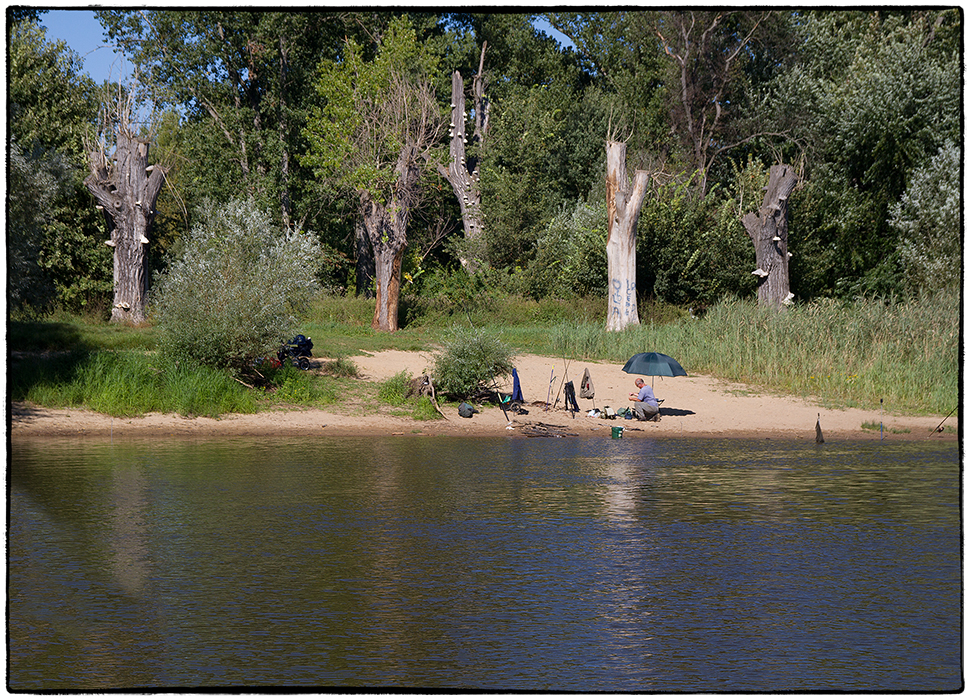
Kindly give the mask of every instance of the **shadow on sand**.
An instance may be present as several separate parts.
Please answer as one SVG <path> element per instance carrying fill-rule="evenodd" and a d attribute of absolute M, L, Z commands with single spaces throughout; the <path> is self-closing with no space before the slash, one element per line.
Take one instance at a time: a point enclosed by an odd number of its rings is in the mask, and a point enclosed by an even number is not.
<path fill-rule="evenodd" d="M 695 412 L 687 409 L 669 408 L 663 405 L 660 409 L 660 413 L 661 417 L 672 416 L 680 416 L 695 415 Z"/>

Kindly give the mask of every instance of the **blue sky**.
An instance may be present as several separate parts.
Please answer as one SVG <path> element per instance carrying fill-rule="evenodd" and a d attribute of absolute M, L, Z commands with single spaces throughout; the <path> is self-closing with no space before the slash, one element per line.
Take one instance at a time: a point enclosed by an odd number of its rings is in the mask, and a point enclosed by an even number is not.
<path fill-rule="evenodd" d="M 547 21 L 543 20 L 533 20 L 533 26 L 543 32 L 555 39 L 564 47 L 575 47 L 572 41 L 565 35 L 552 28 Z"/>
<path fill-rule="evenodd" d="M 83 58 L 85 71 L 98 83 L 104 80 L 117 80 L 125 75 L 127 66 L 119 54 L 115 54 L 111 47 L 106 45 L 102 27 L 91 10 L 51 10 L 40 16 L 40 23 L 47 28 L 47 40 L 62 39 Z"/>
<path fill-rule="evenodd" d="M 127 74 L 128 67 L 119 54 L 115 54 L 111 47 L 107 46 L 103 34 L 103 29 L 91 10 L 51 10 L 40 16 L 41 24 L 47 28 L 47 36 L 49 40 L 61 39 L 84 59 L 84 69 L 97 84 L 105 80 L 117 80 Z M 545 21 L 536 21 L 535 26 L 565 45 L 572 45 L 566 37 L 553 30 Z"/>

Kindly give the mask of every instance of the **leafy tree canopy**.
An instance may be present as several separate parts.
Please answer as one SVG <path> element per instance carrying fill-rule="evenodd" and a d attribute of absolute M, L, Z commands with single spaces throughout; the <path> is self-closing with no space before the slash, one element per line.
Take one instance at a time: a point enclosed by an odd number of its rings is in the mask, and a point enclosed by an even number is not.
<path fill-rule="evenodd" d="M 355 192 L 366 190 L 386 201 L 390 201 L 390 189 L 396 180 L 395 169 L 411 130 L 420 116 L 414 112 L 427 108 L 398 90 L 401 99 L 386 99 L 399 83 L 409 81 L 421 82 L 440 71 L 439 58 L 435 52 L 418 43 L 415 31 L 405 17 L 392 21 L 381 41 L 379 50 L 373 61 L 366 60 L 361 45 L 349 38 L 340 60 L 323 60 L 314 87 L 320 103 L 311 107 L 308 125 L 304 133 L 309 143 L 309 150 L 302 158 L 303 164 L 312 167 L 318 176 L 337 188 Z"/>
<path fill-rule="evenodd" d="M 34 22 L 19 22 L 10 28 L 8 59 L 9 80 L 8 87 L 8 123 L 12 136 L 27 150 L 39 145 L 46 150 L 60 151 L 77 161 L 83 158 L 82 140 L 96 113 L 96 102 L 93 81 L 84 73 L 82 59 L 62 41 L 47 41 L 45 29 Z"/>

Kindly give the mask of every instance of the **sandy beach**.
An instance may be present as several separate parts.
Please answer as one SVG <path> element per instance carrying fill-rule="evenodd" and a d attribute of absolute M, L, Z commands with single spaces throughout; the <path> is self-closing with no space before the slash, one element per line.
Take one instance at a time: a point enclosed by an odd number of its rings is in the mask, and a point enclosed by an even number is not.
<path fill-rule="evenodd" d="M 819 420 L 825 440 L 880 440 L 880 430 L 863 430 L 863 423 L 884 424 L 884 440 L 957 440 L 956 432 L 935 432 L 940 424 L 957 430 L 959 417 L 895 415 L 890 408 L 826 409 L 820 401 L 771 394 L 754 387 L 729 383 L 702 375 L 671 378 L 646 378 L 662 401 L 660 421 L 608 420 L 587 415 L 592 408 L 625 408 L 636 377 L 622 372 L 621 365 L 524 355 L 515 359 L 527 415 L 506 414 L 494 405 L 477 406 L 482 411 L 468 419 L 459 416 L 454 406 L 442 406 L 446 417 L 431 421 L 419 421 L 396 415 L 390 407 L 382 407 L 378 414 L 347 404 L 334 409 L 298 409 L 229 415 L 216 419 L 152 413 L 138 418 L 114 418 L 86 410 L 42 408 L 14 402 L 7 419 L 12 439 L 78 436 L 125 438 L 165 437 L 272 436 L 348 436 L 393 435 L 447 436 L 549 435 L 611 438 L 613 426 L 624 426 L 623 439 L 670 437 L 722 437 L 788 439 L 814 441 Z M 404 370 L 416 376 L 424 373 L 433 363 L 431 354 L 386 350 L 376 354 L 353 357 L 363 381 L 378 383 Z M 573 381 L 578 396 L 580 380 L 588 368 L 595 393 L 594 400 L 578 398 L 579 413 L 566 411 L 562 382 Z M 498 388 L 511 392 L 511 380 Z"/>

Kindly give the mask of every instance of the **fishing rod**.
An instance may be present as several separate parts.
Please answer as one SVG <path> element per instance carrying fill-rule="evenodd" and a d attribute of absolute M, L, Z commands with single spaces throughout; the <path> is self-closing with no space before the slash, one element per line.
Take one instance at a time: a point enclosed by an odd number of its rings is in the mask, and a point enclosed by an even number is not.
<path fill-rule="evenodd" d="M 932 432 L 940 432 L 944 422 L 957 410 L 958 406 L 949 412 L 945 418 L 941 422 Z"/>
<path fill-rule="evenodd" d="M 547 399 L 544 411 L 549 411 L 549 402 L 551 398 L 551 389 L 553 384 L 555 380 L 555 374 L 554 376 L 555 369 L 553 364 L 551 372 L 549 385 L 547 393 Z"/>
<path fill-rule="evenodd" d="M 557 407 L 562 391 L 565 382 L 568 378 L 568 366 L 569 362 L 564 358 L 565 367 L 564 368 L 564 375 L 563 377 L 553 405 L 553 410 Z"/>

